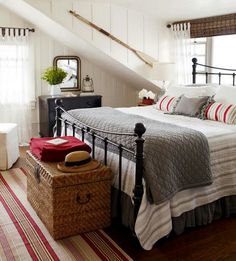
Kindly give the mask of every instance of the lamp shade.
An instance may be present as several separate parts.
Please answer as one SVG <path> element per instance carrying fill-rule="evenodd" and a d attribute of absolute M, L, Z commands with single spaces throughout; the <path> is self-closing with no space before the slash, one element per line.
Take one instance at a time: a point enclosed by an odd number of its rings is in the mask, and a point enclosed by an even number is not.
<path fill-rule="evenodd" d="M 170 81 L 174 78 L 175 74 L 175 64 L 173 63 L 154 63 L 153 66 L 152 75 L 152 79 L 160 81 Z"/>

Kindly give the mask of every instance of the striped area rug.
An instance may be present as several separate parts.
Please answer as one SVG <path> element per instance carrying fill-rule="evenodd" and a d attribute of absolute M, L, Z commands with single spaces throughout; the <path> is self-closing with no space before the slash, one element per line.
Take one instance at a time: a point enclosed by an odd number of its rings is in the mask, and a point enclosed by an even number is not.
<path fill-rule="evenodd" d="M 27 200 L 26 193 L 26 172 L 22 169 L 17 168 L 7 171 L 1 171 L 0 174 L 0 260 L 25 260 L 41 260 L 45 261 L 50 260 L 61 260 L 65 261 L 74 260 L 90 260 L 94 261 L 99 260 L 132 260 L 113 240 L 101 230 L 71 237 L 55 241 L 50 235 L 45 227 L 36 214 Z"/>

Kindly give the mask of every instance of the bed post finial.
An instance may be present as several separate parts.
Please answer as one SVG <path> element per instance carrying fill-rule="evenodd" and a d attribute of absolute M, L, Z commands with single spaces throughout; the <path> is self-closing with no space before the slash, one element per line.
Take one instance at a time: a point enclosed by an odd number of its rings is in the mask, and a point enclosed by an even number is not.
<path fill-rule="evenodd" d="M 196 82 L 196 70 L 197 62 L 197 58 L 193 58 L 192 61 L 193 65 L 192 66 L 192 83 L 195 84 Z"/>
<path fill-rule="evenodd" d="M 134 193 L 133 199 L 134 201 L 134 220 L 136 220 L 138 214 L 139 208 L 141 204 L 143 193 L 143 185 L 142 181 L 143 175 L 143 160 L 144 156 L 143 151 L 144 140 L 142 136 L 145 132 L 146 130 L 145 126 L 141 123 L 136 123 L 134 131 L 137 136 L 136 141 L 135 139 L 136 145 L 136 163 L 135 182 L 135 186 L 133 191 Z"/>
<path fill-rule="evenodd" d="M 138 137 L 141 138 L 144 133 L 145 133 L 146 129 L 144 125 L 142 124 L 144 123 L 136 123 L 135 126 L 135 130 L 134 128 L 135 135 L 136 133 Z"/>
<path fill-rule="evenodd" d="M 60 121 L 61 115 L 61 111 L 60 107 L 62 107 L 63 106 L 62 101 L 62 99 L 55 99 L 56 109 L 55 107 L 56 111 L 56 134 L 57 136 L 61 136 L 61 119 Z"/>
<path fill-rule="evenodd" d="M 62 107 L 63 106 L 63 102 L 62 99 L 55 99 L 55 102 L 56 106 L 61 106 Z"/>

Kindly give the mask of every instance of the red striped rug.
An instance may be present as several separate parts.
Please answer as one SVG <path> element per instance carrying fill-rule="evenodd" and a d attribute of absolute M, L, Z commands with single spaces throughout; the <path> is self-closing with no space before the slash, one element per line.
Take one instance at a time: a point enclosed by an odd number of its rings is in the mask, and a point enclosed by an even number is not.
<path fill-rule="evenodd" d="M 41 260 L 45 261 L 50 260 L 61 260 L 65 261 L 74 260 L 132 260 L 112 239 L 101 230 L 71 237 L 61 240 L 54 241 L 45 227 L 36 214 L 27 200 L 26 193 L 26 174 L 23 169 L 16 168 L 8 171 L 2 171 L 0 174 L 0 260 Z"/>

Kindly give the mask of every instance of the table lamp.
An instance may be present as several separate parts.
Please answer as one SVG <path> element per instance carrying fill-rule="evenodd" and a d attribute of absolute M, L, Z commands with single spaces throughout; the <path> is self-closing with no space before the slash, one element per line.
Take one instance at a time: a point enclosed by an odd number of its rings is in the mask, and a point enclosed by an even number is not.
<path fill-rule="evenodd" d="M 161 85 L 160 87 L 164 90 L 166 89 L 166 85 L 165 87 L 166 81 L 170 81 L 174 78 L 175 74 L 175 64 L 173 63 L 154 63 L 153 65 L 152 74 L 152 78 L 153 80 L 162 81 L 163 83 L 162 87 Z"/>

